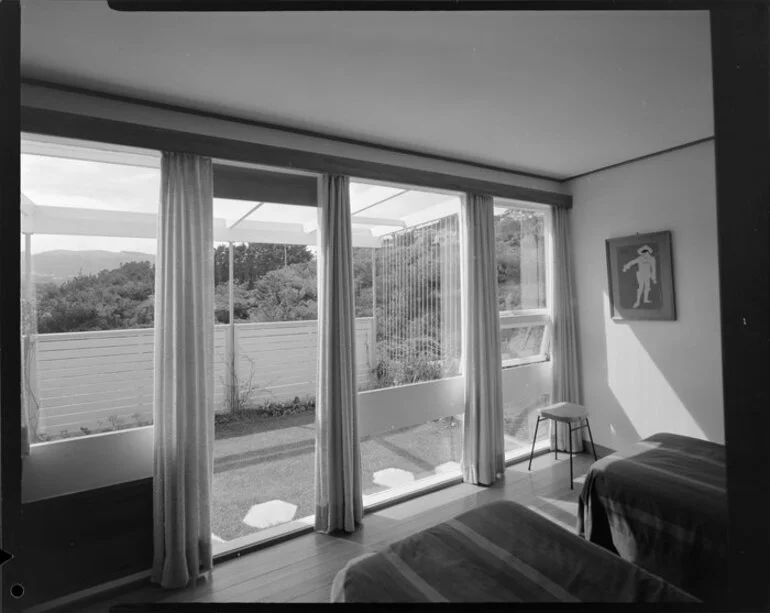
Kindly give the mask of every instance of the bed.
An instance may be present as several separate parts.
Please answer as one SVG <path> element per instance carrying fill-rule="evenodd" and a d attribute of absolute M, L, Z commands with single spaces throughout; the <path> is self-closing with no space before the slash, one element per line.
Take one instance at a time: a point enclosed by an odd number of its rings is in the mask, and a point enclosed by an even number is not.
<path fill-rule="evenodd" d="M 367 554 L 350 561 L 335 577 L 331 592 L 332 602 L 698 602 L 691 595 L 564 529 L 533 511 L 511 501 L 500 501 L 485 505 L 393 544 L 380 552 Z"/>
<path fill-rule="evenodd" d="M 660 433 L 593 463 L 587 475 L 579 498 L 578 532 L 587 539 L 654 573 L 705 601 L 723 600 L 727 565 L 727 511 L 725 449 L 723 445 L 668 433 Z"/>

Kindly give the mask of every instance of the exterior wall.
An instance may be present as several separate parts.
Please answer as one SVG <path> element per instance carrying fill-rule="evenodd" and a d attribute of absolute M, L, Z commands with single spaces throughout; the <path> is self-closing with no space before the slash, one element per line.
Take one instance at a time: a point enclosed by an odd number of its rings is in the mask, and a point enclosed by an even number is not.
<path fill-rule="evenodd" d="M 583 396 L 591 414 L 592 430 L 596 443 L 613 449 L 664 430 L 720 443 L 724 443 L 724 427 L 714 148 L 713 142 L 708 142 L 598 173 L 572 182 L 574 205 L 571 215 L 576 281 Z M 677 319 L 673 321 L 612 321 L 608 297 L 605 239 L 662 230 L 671 230 Z"/>

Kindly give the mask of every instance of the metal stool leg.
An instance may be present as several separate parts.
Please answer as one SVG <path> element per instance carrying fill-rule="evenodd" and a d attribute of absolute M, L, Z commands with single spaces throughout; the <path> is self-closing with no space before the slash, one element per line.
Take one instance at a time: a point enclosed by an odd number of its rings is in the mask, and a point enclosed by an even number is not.
<path fill-rule="evenodd" d="M 555 420 L 553 420 L 554 427 L 555 431 L 555 436 L 554 440 L 555 440 L 554 450 L 555 456 L 555 460 L 558 460 L 558 434 L 559 422 Z"/>
<path fill-rule="evenodd" d="M 539 423 L 542 417 L 538 416 L 536 424 L 535 433 L 534 433 L 532 446 L 530 458 L 529 463 L 528 470 L 531 470 L 531 465 L 533 457 L 535 443 L 537 435 Z"/>
<path fill-rule="evenodd" d="M 595 446 L 593 441 L 592 434 L 589 421 L 587 417 L 585 418 L 590 440 L 591 441 L 592 449 L 595 460 L 596 462 L 598 459 L 596 453 Z"/>
<path fill-rule="evenodd" d="M 572 422 L 567 421 L 567 426 L 569 429 L 569 489 L 572 489 L 572 480 L 573 482 L 572 475 Z"/>

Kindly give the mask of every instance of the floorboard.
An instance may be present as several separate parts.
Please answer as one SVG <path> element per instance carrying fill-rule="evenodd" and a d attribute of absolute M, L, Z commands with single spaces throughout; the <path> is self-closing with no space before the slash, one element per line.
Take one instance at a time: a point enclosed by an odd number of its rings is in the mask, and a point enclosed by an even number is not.
<path fill-rule="evenodd" d="M 312 533 L 216 565 L 209 580 L 201 581 L 196 587 L 172 591 L 166 591 L 149 583 L 86 602 L 77 603 L 56 609 L 49 609 L 50 613 L 106 613 L 113 604 L 147 602 L 328 602 L 332 582 L 337 572 L 350 560 L 365 553 L 379 551 L 391 543 L 486 503 L 506 499 L 517 501 L 569 530 L 574 531 L 577 519 L 577 500 L 585 475 L 594 458 L 586 453 L 574 456 L 575 488 L 569 489 L 569 457 L 562 453 L 556 461 L 552 453 L 535 457 L 530 472 L 526 461 L 508 467 L 504 479 L 489 487 L 458 484 L 381 510 L 365 516 L 363 525 L 353 534 L 334 536 Z"/>

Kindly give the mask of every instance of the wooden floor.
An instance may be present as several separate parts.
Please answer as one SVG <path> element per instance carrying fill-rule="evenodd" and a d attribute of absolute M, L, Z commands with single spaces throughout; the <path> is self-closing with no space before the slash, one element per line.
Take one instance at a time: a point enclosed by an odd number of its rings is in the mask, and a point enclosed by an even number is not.
<path fill-rule="evenodd" d="M 197 587 L 170 591 L 148 584 L 88 602 L 82 602 L 51 610 L 57 613 L 103 613 L 116 603 L 169 602 L 328 602 L 334 575 L 351 559 L 364 553 L 379 551 L 391 543 L 485 503 L 502 499 L 513 500 L 535 510 L 567 529 L 574 531 L 577 517 L 577 500 L 585 474 L 594 457 L 580 453 L 574 457 L 575 487 L 571 490 L 569 484 L 569 460 L 567 454 L 560 454 L 557 461 L 551 453 L 534 458 L 531 472 L 527 470 L 527 462 L 512 465 L 506 470 L 505 479 L 489 488 L 460 484 L 366 515 L 362 526 L 353 535 L 333 536 L 311 533 L 217 565 L 209 581 L 201 581 Z"/>

